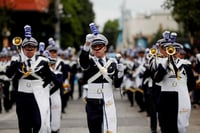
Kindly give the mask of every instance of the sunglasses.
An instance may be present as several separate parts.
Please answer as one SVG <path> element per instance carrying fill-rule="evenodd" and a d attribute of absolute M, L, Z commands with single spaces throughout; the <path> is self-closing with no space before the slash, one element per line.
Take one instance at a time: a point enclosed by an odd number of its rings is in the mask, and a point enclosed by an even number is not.
<path fill-rule="evenodd" d="M 103 44 L 94 44 L 96 45 L 92 45 L 91 48 L 96 51 L 98 51 L 102 49 L 105 45 Z"/>

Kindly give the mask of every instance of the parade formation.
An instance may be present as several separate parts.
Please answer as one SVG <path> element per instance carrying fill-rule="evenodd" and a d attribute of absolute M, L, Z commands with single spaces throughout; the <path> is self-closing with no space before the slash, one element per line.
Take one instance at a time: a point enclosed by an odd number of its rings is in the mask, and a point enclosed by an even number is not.
<path fill-rule="evenodd" d="M 32 30 L 30 25 L 24 25 L 24 38 L 18 37 L 13 38 L 13 44 L 16 49 L 2 49 L 0 56 L 0 96 L 1 100 L 0 105 L 0 113 L 4 112 L 8 113 L 15 105 L 18 122 L 18 128 L 20 133 L 59 133 L 61 128 L 62 115 L 66 113 L 68 109 L 68 102 L 75 100 L 74 95 L 75 85 L 77 84 L 79 93 L 77 99 L 83 100 L 82 104 L 85 105 L 85 110 L 86 117 L 85 122 L 87 125 L 89 133 L 118 133 L 117 109 L 114 92 L 119 90 L 121 97 L 127 97 L 131 109 L 137 107 L 139 113 L 146 113 L 146 117 L 150 117 L 149 126 L 149 132 L 155 133 L 159 132 L 164 133 L 186 133 L 189 126 L 189 122 L 192 109 L 198 108 L 200 104 L 200 75 L 200 54 L 187 55 L 184 46 L 176 41 L 177 33 L 166 31 L 162 33 L 162 37 L 150 48 L 141 47 L 125 49 L 121 51 L 115 51 L 111 54 L 108 49 L 109 39 L 104 35 L 100 33 L 94 23 L 90 23 L 88 28 L 92 29 L 90 34 L 86 34 L 86 38 L 80 51 L 75 51 L 70 47 L 66 50 L 62 50 L 56 43 L 53 37 L 49 37 L 48 44 L 35 39 L 32 35 Z"/>

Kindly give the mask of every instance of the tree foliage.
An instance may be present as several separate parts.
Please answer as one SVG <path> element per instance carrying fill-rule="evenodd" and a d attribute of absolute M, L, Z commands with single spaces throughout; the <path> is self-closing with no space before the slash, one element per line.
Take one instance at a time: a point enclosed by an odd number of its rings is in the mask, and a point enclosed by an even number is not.
<path fill-rule="evenodd" d="M 9 9 L 0 9 L 0 30 L 2 31 L 3 28 L 5 23 L 6 23 L 11 32 L 11 37 L 10 35 L 9 39 L 11 43 L 12 38 L 16 36 L 20 36 L 24 39 L 24 31 L 23 27 L 27 24 L 31 25 L 33 35 L 39 42 L 42 41 L 48 44 L 48 38 L 51 37 L 55 37 L 55 23 L 59 21 L 55 14 L 55 0 L 50 0 L 50 4 L 48 12 L 42 12 L 30 11 L 17 11 L 11 8 Z M 61 48 L 65 49 L 69 46 L 72 46 L 79 50 L 79 46 L 85 41 L 85 35 L 89 33 L 89 23 L 93 21 L 95 16 L 92 3 L 88 0 L 60 0 L 61 4 L 63 4 L 63 13 L 59 15 L 61 16 L 59 18 L 60 22 L 61 36 Z"/>
<path fill-rule="evenodd" d="M 118 20 L 116 19 L 114 20 L 108 20 L 105 24 L 103 29 L 103 33 L 102 34 L 106 36 L 108 38 L 109 42 L 109 47 L 112 46 L 114 47 L 112 48 L 116 48 L 116 45 L 118 33 Z"/>
<path fill-rule="evenodd" d="M 166 0 L 163 5 L 163 7 L 168 9 L 172 9 L 172 13 L 177 22 L 182 23 L 184 27 L 182 28 L 186 31 L 184 32 L 188 32 L 193 36 L 199 34 L 200 28 L 200 19 L 199 21 L 200 15 L 200 1 L 198 0 Z"/>
<path fill-rule="evenodd" d="M 89 23 L 93 21 L 95 16 L 94 12 L 92 8 L 93 5 L 92 4 L 89 0 L 62 0 L 64 13 L 64 17 L 61 18 L 61 43 L 63 47 L 72 46 L 76 48 L 77 49 L 79 49 L 79 47 L 85 40 L 85 36 L 88 32 L 89 34 Z"/>

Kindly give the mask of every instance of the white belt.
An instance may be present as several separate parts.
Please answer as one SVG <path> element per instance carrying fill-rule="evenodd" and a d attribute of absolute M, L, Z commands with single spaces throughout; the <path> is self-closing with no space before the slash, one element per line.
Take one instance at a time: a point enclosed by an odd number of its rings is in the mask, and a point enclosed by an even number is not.
<path fill-rule="evenodd" d="M 18 91 L 21 92 L 29 93 L 33 93 L 34 89 L 35 88 L 36 88 L 40 87 L 40 89 L 43 84 L 43 81 L 39 80 L 31 80 L 21 79 L 20 81 L 19 79 Z"/>
<path fill-rule="evenodd" d="M 179 81 L 174 80 L 174 81 L 169 82 L 165 83 L 167 82 L 163 83 L 163 84 L 161 88 L 161 91 L 178 91 L 179 89 L 180 88 L 184 86 L 186 86 L 185 82 Z"/>
<path fill-rule="evenodd" d="M 89 98 L 101 99 L 103 98 L 103 94 L 105 93 L 107 94 L 112 93 L 112 84 L 108 83 L 103 83 L 103 86 L 102 83 L 90 83 L 89 85 L 88 83 L 88 88 L 86 93 L 86 97 Z"/>

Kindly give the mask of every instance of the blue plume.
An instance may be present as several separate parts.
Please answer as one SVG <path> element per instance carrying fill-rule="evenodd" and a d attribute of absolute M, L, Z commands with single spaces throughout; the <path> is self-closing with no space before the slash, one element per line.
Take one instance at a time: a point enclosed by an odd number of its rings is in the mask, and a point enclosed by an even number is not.
<path fill-rule="evenodd" d="M 164 31 L 162 34 L 162 35 L 165 40 L 169 40 L 170 38 L 170 32 L 168 31 Z"/>
<path fill-rule="evenodd" d="M 54 46 L 55 44 L 55 42 L 53 38 L 49 38 L 48 41 L 49 45 L 50 45 Z"/>
<path fill-rule="evenodd" d="M 43 55 L 49 59 L 50 58 L 50 54 L 48 50 L 45 50 L 43 53 Z"/>
<path fill-rule="evenodd" d="M 98 35 L 99 33 L 98 29 L 97 28 L 95 23 L 91 23 L 89 24 L 91 32 L 95 35 Z"/>
<path fill-rule="evenodd" d="M 173 43 L 176 41 L 177 33 L 174 33 L 174 32 L 170 34 L 170 42 Z"/>
<path fill-rule="evenodd" d="M 25 34 L 25 38 L 29 38 L 29 40 L 32 36 L 31 31 L 31 26 L 29 25 L 25 25 L 24 28 Z"/>
<path fill-rule="evenodd" d="M 39 52 L 42 53 L 44 52 L 45 48 L 45 43 L 44 42 L 40 42 L 39 45 Z"/>

